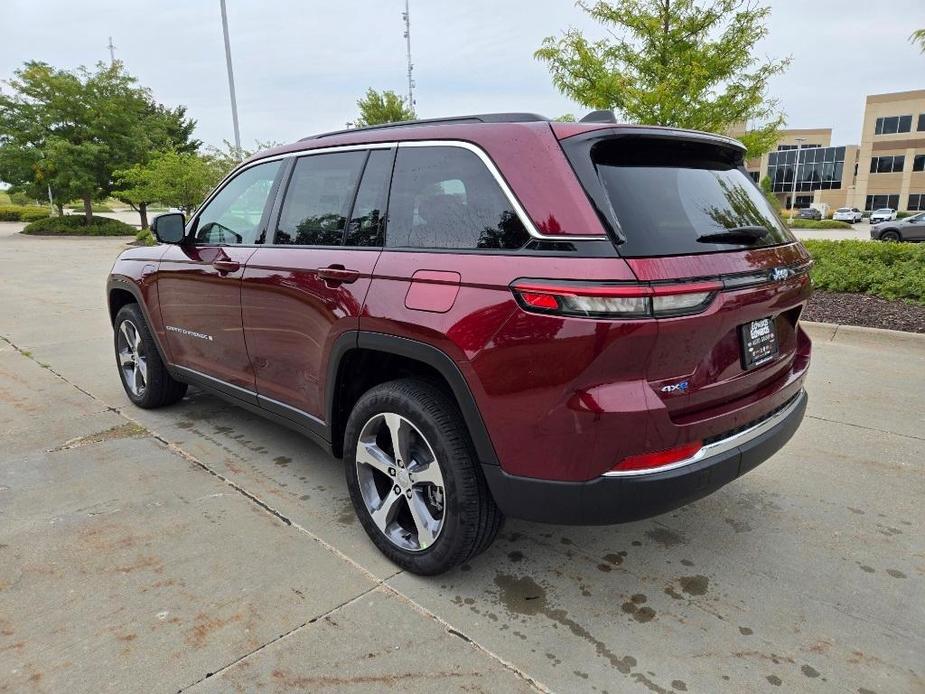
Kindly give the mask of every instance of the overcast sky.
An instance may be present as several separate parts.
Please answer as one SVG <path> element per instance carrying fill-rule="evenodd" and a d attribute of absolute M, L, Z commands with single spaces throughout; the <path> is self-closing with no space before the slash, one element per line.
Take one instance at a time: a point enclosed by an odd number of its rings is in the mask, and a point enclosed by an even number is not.
<path fill-rule="evenodd" d="M 284 0 L 227 0 L 242 139 L 246 148 L 260 141 L 290 141 L 312 133 L 339 128 L 356 116 L 355 100 L 369 87 L 407 91 L 401 0 L 342 0 L 335 2 Z M 198 123 L 197 136 L 210 145 L 233 139 L 218 0 L 1 0 L 2 31 L 0 43 L 0 79 L 6 79 L 26 60 L 35 59 L 70 68 L 108 59 L 107 40 L 111 33 L 118 57 L 163 104 L 185 104 Z M 771 0 L 770 36 L 757 48 L 760 55 L 794 59 L 788 72 L 771 85 L 771 95 L 780 100 L 791 128 L 833 127 L 833 144 L 858 143 L 866 94 L 925 88 L 925 58 L 906 39 L 913 29 L 925 26 L 925 0 Z M 554 89 L 544 66 L 531 57 L 543 38 L 574 24 L 596 36 L 600 31 L 568 0 L 411 0 L 412 40 L 418 115 L 424 117 L 495 111 L 532 111 L 554 116 L 569 112 L 582 116 L 586 109 L 571 103 Z"/>

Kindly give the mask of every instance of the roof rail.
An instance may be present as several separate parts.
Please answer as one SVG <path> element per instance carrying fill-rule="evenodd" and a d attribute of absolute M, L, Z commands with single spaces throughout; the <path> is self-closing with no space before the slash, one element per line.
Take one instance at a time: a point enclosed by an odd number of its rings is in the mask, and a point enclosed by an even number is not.
<path fill-rule="evenodd" d="M 549 119 L 541 115 L 533 113 L 489 113 L 440 118 L 411 120 L 339 130 L 301 138 L 299 141 L 305 141 L 349 133 L 423 125 L 442 125 L 472 123 L 510 123 L 548 121 Z"/>

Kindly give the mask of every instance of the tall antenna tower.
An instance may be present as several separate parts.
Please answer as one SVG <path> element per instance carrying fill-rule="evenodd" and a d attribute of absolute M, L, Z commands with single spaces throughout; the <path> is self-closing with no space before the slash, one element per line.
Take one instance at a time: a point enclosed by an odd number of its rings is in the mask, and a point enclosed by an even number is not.
<path fill-rule="evenodd" d="M 411 50 L 410 15 L 409 4 L 409 0 L 405 0 L 405 9 L 402 15 L 405 25 L 404 38 L 406 39 L 407 61 L 408 95 L 408 104 L 410 109 L 415 113 L 415 103 L 413 95 L 413 89 L 415 85 L 413 78 L 413 67 Z"/>
<path fill-rule="evenodd" d="M 109 37 L 109 41 L 107 47 L 109 49 L 111 61 L 111 65 L 114 64 L 115 60 L 114 52 L 116 47 L 114 46 L 111 35 Z"/>

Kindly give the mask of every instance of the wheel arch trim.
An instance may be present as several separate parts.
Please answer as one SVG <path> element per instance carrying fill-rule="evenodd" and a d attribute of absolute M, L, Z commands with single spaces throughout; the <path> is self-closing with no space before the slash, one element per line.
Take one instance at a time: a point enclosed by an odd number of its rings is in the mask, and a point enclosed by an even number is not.
<path fill-rule="evenodd" d="M 154 324 L 151 319 L 147 305 L 136 282 L 124 275 L 111 275 L 107 282 L 107 308 L 111 322 L 114 326 L 115 314 L 112 310 L 111 300 L 113 292 L 118 290 L 125 291 L 132 295 L 135 301 L 139 306 L 151 336 L 158 351 L 159 356 L 171 375 L 175 375 L 171 362 L 167 357 L 167 352 L 161 342 Z"/>
<path fill-rule="evenodd" d="M 333 428 L 335 414 L 334 408 L 338 374 L 342 360 L 354 348 L 402 356 L 422 363 L 436 370 L 447 382 L 459 407 L 479 460 L 483 464 L 499 465 L 498 458 L 472 392 L 463 374 L 454 360 L 443 351 L 431 345 L 412 339 L 389 334 L 369 331 L 349 331 L 339 335 L 332 348 L 326 374 L 325 410 L 327 423 Z"/>

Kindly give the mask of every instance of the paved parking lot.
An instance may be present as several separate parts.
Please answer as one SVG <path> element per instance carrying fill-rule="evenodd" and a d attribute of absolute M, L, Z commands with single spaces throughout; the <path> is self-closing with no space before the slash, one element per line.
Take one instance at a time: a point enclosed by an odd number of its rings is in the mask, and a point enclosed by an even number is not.
<path fill-rule="evenodd" d="M 18 225 L 2 223 L 0 235 L 0 691 L 380 691 L 391 688 L 413 691 L 702 692 L 925 692 L 925 343 L 914 338 L 886 342 L 874 333 L 816 331 L 808 416 L 792 443 L 774 459 L 712 496 L 666 516 L 617 527 L 579 528 L 509 522 L 491 551 L 448 575 L 426 579 L 399 572 L 372 548 L 352 514 L 339 463 L 293 433 L 197 391 L 164 411 L 141 411 L 128 404 L 115 373 L 103 281 L 124 240 L 28 238 L 17 235 Z"/>

